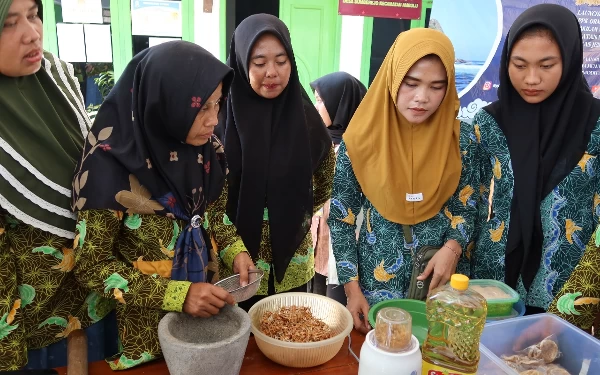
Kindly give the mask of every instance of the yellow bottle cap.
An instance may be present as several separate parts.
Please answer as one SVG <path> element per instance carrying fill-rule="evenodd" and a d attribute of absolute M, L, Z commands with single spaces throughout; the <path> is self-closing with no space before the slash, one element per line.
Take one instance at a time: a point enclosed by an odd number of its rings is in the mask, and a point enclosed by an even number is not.
<path fill-rule="evenodd" d="M 467 276 L 460 274 L 455 274 L 451 276 L 450 286 L 453 288 L 460 291 L 463 291 L 467 289 L 469 284 L 469 279 Z"/>

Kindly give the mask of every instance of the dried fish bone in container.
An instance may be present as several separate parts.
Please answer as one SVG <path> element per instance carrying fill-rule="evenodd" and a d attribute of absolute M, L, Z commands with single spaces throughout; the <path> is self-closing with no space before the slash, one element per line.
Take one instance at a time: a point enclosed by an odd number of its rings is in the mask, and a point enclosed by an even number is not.
<path fill-rule="evenodd" d="M 571 375 L 569 372 L 560 366 L 555 364 L 551 364 L 547 366 L 547 370 L 548 368 L 547 375 Z"/>
<path fill-rule="evenodd" d="M 518 371 L 520 375 L 571 375 L 559 365 L 553 363 L 560 355 L 558 344 L 554 341 L 553 336 L 549 336 L 537 344 L 526 348 L 511 356 L 503 356 L 502 358 L 505 363 L 514 369 Z"/>
<path fill-rule="evenodd" d="M 600 375 L 600 363 L 599 359 L 600 347 L 600 341 L 571 324 L 555 315 L 546 313 L 521 317 L 487 324 L 482 336 L 481 343 L 494 354 L 502 359 L 505 364 L 520 373 L 530 370 L 536 370 L 544 375 Z M 537 368 L 522 368 L 522 362 L 528 363 L 523 357 L 524 356 L 531 360 L 537 360 L 544 363 Z M 538 344 L 527 348 L 523 351 L 519 350 L 532 344 Z"/>
<path fill-rule="evenodd" d="M 538 370 L 540 367 L 546 365 L 542 359 L 538 359 L 532 358 L 526 355 L 520 354 L 521 355 L 502 356 L 503 361 L 510 367 L 514 369 L 519 372 L 524 372 L 530 370 Z"/>
<path fill-rule="evenodd" d="M 540 348 L 536 345 L 536 346 L 529 347 L 527 351 L 527 355 L 529 358 L 536 359 L 540 359 L 542 356 L 542 352 Z"/>
<path fill-rule="evenodd" d="M 332 337 L 331 329 L 322 321 L 314 317 L 309 307 L 297 306 L 283 306 L 277 312 L 268 311 L 264 312 L 260 321 L 260 330 L 268 336 L 282 341 L 291 342 L 316 342 L 328 339 Z"/>
<path fill-rule="evenodd" d="M 346 307 L 332 299 L 327 297 L 309 293 L 285 292 L 264 298 L 255 304 L 248 312 L 251 319 L 251 329 L 259 349 L 269 359 L 279 364 L 289 367 L 303 368 L 320 365 L 332 359 L 339 351 L 344 343 L 345 338 L 349 335 L 353 327 L 353 319 Z M 264 326 L 263 321 L 270 316 L 265 312 L 277 313 L 284 307 L 294 307 L 299 308 L 307 308 L 315 319 L 321 321 L 328 329 L 329 338 L 314 342 L 293 342 L 285 341 L 271 337 L 264 330 L 274 335 L 280 334 L 279 330 L 275 332 Z M 270 318 L 278 319 L 283 318 L 280 313 Z M 317 340 L 316 333 L 311 332 L 312 338 Z"/>
<path fill-rule="evenodd" d="M 553 336 L 549 336 L 536 345 L 533 345 L 523 350 L 521 353 L 526 354 L 529 358 L 539 360 L 543 360 L 544 363 L 548 364 L 552 363 L 559 358 L 560 354 L 559 350 L 558 345 L 554 339 Z"/>
<path fill-rule="evenodd" d="M 532 369 L 519 372 L 519 375 L 572 375 L 560 366 L 553 364 L 549 364 L 551 365 L 542 366 L 536 369 Z"/>
<path fill-rule="evenodd" d="M 555 361 L 560 355 L 557 343 L 553 340 L 549 338 L 545 338 L 539 345 L 539 347 L 541 354 L 541 358 L 543 358 L 546 363 L 551 363 Z"/>
<path fill-rule="evenodd" d="M 519 373 L 521 374 L 518 375 L 546 375 L 546 374 L 541 372 L 537 370 L 527 370 Z"/>

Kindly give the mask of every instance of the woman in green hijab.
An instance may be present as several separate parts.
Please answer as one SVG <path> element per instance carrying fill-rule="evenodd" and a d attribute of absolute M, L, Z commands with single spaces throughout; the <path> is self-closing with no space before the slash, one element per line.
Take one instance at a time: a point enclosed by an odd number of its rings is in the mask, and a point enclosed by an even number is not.
<path fill-rule="evenodd" d="M 73 67 L 44 50 L 42 43 L 42 0 L 0 0 L 0 258 L 0 370 L 19 370 L 30 360 L 28 367 L 54 367 L 66 364 L 66 337 L 74 330 L 84 328 L 102 319 L 114 306 L 76 282 L 72 271 L 75 260 L 74 250 L 82 236 L 75 237 L 76 218 L 71 209 L 71 183 L 74 169 L 82 152 L 83 141 L 91 125 L 86 113 L 78 83 L 73 77 Z M 93 341 L 98 334 L 88 332 L 88 337 Z"/>

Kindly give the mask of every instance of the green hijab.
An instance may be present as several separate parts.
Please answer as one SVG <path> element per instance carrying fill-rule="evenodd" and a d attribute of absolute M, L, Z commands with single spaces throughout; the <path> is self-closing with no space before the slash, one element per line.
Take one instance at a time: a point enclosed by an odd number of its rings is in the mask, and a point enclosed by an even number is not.
<path fill-rule="evenodd" d="M 52 54 L 45 51 L 41 69 L 35 74 L 17 78 L 0 75 L 0 159 L 0 206 L 17 219 L 34 227 L 65 238 L 75 238 L 76 217 L 71 208 L 71 186 L 74 169 L 81 155 L 84 140 L 91 125 L 86 113 L 83 98 L 71 65 L 60 60 Z M 13 0 L 0 0 L 0 27 L 3 23 Z M 41 11 L 41 0 L 36 1 Z"/>
<path fill-rule="evenodd" d="M 6 18 L 9 9 L 11 5 L 13 0 L 0 0 L 0 34 L 2 33 L 4 22 Z M 38 6 L 38 12 L 39 16 L 43 21 L 43 8 L 42 1 L 40 0 L 35 0 L 35 1 Z"/>

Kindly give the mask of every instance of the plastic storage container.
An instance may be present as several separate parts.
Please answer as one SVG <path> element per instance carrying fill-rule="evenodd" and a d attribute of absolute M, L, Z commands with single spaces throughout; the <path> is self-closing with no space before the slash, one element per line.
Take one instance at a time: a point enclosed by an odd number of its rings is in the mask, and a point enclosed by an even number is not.
<path fill-rule="evenodd" d="M 488 319 L 496 317 L 505 317 L 510 316 L 513 312 L 513 305 L 519 301 L 519 294 L 509 286 L 501 282 L 494 280 L 482 279 L 480 280 L 470 280 L 469 284 L 469 288 L 483 295 L 486 299 L 488 308 L 487 315 Z M 498 297 L 492 297 L 495 295 L 502 295 Z"/>
<path fill-rule="evenodd" d="M 478 368 L 477 375 L 518 375 L 518 373 L 509 367 L 501 360 L 497 357 L 492 354 L 489 350 L 482 345 L 480 345 L 480 359 Z"/>
<path fill-rule="evenodd" d="M 489 317 L 487 318 L 487 322 L 493 322 L 508 319 L 514 318 L 520 316 L 522 316 L 519 312 L 514 309 L 513 308 L 511 314 L 507 316 L 503 316 Z"/>
<path fill-rule="evenodd" d="M 600 341 L 569 323 L 551 314 L 540 314 L 490 323 L 486 325 L 481 338 L 481 343 L 495 355 L 500 358 L 504 355 L 508 356 L 513 355 L 517 351 L 538 343 L 547 337 L 553 335 L 561 353 L 560 357 L 554 362 L 567 370 L 572 375 L 595 375 L 600 374 Z"/>

